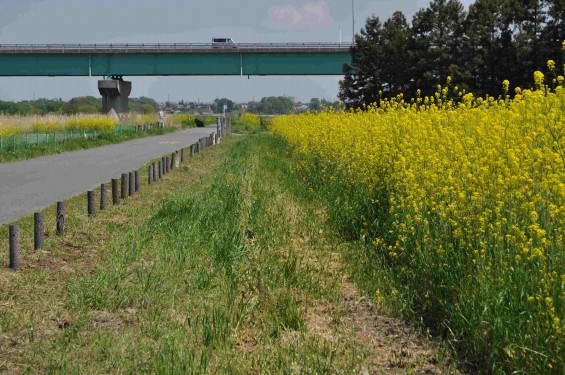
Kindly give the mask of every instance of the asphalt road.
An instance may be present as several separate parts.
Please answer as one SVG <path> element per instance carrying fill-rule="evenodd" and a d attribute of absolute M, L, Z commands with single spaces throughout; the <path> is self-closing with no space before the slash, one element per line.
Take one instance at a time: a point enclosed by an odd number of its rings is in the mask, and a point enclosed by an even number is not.
<path fill-rule="evenodd" d="M 37 210 L 51 205 L 57 202 L 85 192 L 125 173 L 136 169 L 153 159 L 161 157 L 183 148 L 216 131 L 216 125 L 202 128 L 194 128 L 166 135 L 149 137 L 118 144 L 10 163 L 0 163 L 0 224 L 5 224 L 13 221 L 18 218 L 32 213 Z"/>

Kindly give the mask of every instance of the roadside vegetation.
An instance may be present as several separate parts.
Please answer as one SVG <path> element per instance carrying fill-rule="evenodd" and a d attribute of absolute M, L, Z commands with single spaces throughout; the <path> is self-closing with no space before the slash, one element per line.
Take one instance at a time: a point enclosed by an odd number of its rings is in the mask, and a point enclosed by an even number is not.
<path fill-rule="evenodd" d="M 68 202 L 68 233 L 59 239 L 50 226 L 44 252 L 24 251 L 21 271 L 0 270 L 0 373 L 157 373 L 180 374 L 203 373 L 455 373 L 443 351 L 405 324 L 383 315 L 380 306 L 359 292 L 349 275 L 360 248 L 342 241 L 327 224 L 327 211 L 295 177 L 285 153 L 285 144 L 264 133 L 223 139 L 221 144 L 196 156 L 149 188 L 144 184 L 139 194 L 91 219 L 86 216 L 83 195 Z M 31 218 L 20 219 L 24 249 L 32 249 Z M 0 248 L 6 249 L 7 229 L 0 227 Z M 46 218 L 55 214 L 53 206 L 46 211 Z M 7 260 L 5 252 L 0 257 L 4 264 Z"/>
<path fill-rule="evenodd" d="M 213 122 L 210 118 L 203 118 L 208 122 L 200 121 L 200 116 L 193 116 L 178 114 L 165 117 L 164 128 L 157 128 L 156 125 L 159 121 L 159 117 L 154 114 L 142 115 L 134 113 L 120 116 L 119 120 L 105 116 L 95 115 L 76 115 L 70 116 L 56 115 L 34 116 L 0 116 L 0 136 L 3 140 L 3 146 L 0 150 L 0 162 L 7 162 L 33 158 L 53 154 L 114 144 L 148 136 L 160 135 L 192 127 L 208 125 Z M 15 147 L 8 147 L 12 136 L 23 138 L 23 137 L 30 134 L 31 144 Z M 84 132 L 89 136 L 71 137 L 63 142 L 54 143 L 56 134 L 71 133 Z M 47 137 L 51 138 L 53 142 L 42 142 L 35 145 L 33 141 L 38 133 L 43 141 Z M 135 131 L 134 127 L 151 124 L 155 127 L 145 131 Z"/>

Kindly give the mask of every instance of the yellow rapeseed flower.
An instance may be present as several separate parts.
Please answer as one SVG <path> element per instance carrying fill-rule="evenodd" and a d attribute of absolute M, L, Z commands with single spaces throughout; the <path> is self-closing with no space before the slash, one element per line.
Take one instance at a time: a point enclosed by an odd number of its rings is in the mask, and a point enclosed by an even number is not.
<path fill-rule="evenodd" d="M 544 74 L 540 71 L 535 71 L 533 75 L 534 77 L 534 82 L 536 85 L 541 86 L 544 82 Z"/>

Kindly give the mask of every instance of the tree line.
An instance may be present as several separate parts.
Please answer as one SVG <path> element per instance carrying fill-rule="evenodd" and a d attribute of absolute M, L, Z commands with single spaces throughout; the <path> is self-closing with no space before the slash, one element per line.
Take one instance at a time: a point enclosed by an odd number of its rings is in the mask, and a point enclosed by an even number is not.
<path fill-rule="evenodd" d="M 339 98 L 349 107 L 357 107 L 402 93 L 413 98 L 419 89 L 422 95 L 433 95 L 439 84 L 445 84 L 449 76 L 453 85 L 479 95 L 489 94 L 496 96 L 502 93 L 502 81 L 509 80 L 512 87 L 526 88 L 533 86 L 532 72 L 540 70 L 550 77 L 554 72 L 548 72 L 547 60 L 554 59 L 560 72 L 563 61 L 562 45 L 565 39 L 565 0 L 476 0 L 467 11 L 459 0 L 433 0 L 428 7 L 417 11 L 410 24 L 402 12 L 396 12 L 384 22 L 377 16 L 369 17 L 351 49 L 352 65 L 344 64 L 344 78 L 340 83 Z"/>
<path fill-rule="evenodd" d="M 56 113 L 68 115 L 79 114 L 94 114 L 101 113 L 102 109 L 102 103 L 101 98 L 97 98 L 92 96 L 74 97 L 68 101 L 64 101 L 61 99 L 47 99 L 43 98 L 35 100 L 17 102 L 5 101 L 0 101 L 0 113 L 10 115 L 20 115 L 24 116 L 31 115 L 43 115 Z M 154 100 L 143 96 L 139 98 L 128 98 L 130 112 L 134 112 L 148 114 L 159 110 L 159 104 Z"/>

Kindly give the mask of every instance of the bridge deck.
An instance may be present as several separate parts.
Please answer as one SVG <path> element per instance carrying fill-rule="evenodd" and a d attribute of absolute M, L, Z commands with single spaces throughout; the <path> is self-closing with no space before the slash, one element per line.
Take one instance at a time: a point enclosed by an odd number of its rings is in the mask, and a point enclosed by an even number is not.
<path fill-rule="evenodd" d="M 40 45 L 0 44 L 0 76 L 151 76 L 176 75 L 343 75 L 343 63 L 351 63 L 350 44 L 328 43 L 242 43 L 229 47 L 215 48 L 210 44 L 174 44 L 52 44 Z"/>

